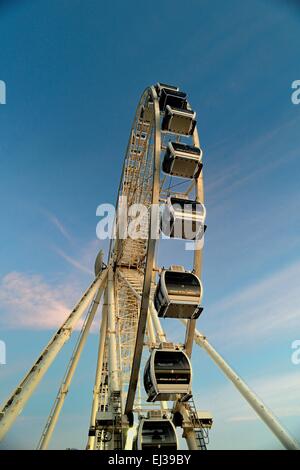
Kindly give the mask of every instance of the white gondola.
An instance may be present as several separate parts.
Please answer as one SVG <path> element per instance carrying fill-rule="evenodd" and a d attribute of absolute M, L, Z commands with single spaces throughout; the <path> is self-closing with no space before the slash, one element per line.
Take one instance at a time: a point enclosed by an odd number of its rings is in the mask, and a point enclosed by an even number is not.
<path fill-rule="evenodd" d="M 146 364 L 144 371 L 144 385 L 148 398 L 148 402 L 180 399 L 182 401 L 188 401 L 191 397 L 191 388 L 192 370 L 190 361 L 187 355 L 181 350 L 163 347 L 158 349 L 153 350 Z"/>
<path fill-rule="evenodd" d="M 196 124 L 196 114 L 194 111 L 187 109 L 183 109 L 173 108 L 167 104 L 162 122 L 162 130 L 164 131 L 181 135 L 193 135 Z"/>
<path fill-rule="evenodd" d="M 198 147 L 185 144 L 177 142 L 169 142 L 163 161 L 162 165 L 162 169 L 164 173 L 175 176 L 192 179 L 198 177 L 202 169 L 202 150 Z"/>
<path fill-rule="evenodd" d="M 133 450 L 152 450 L 163 449 L 169 451 L 176 451 L 178 448 L 178 442 L 175 428 L 173 424 L 170 419 L 165 418 L 157 419 L 146 418 L 142 418 L 139 423 L 136 436 L 133 442 Z"/>
<path fill-rule="evenodd" d="M 172 91 L 179 91 L 179 87 L 171 85 L 158 82 L 155 87 L 155 88 L 157 92 L 159 98 L 161 95 L 162 90 L 164 89 Z"/>
<path fill-rule="evenodd" d="M 154 296 L 154 305 L 159 317 L 169 318 L 192 319 L 197 319 L 203 310 L 200 306 L 203 291 L 201 281 L 194 273 L 185 271 L 182 267 L 173 267 L 169 269 L 161 272 Z"/>
<path fill-rule="evenodd" d="M 161 229 L 164 235 L 171 238 L 177 238 L 191 240 L 201 240 L 204 234 L 205 228 L 205 223 L 206 211 L 205 207 L 202 203 L 182 198 L 171 196 L 173 197 L 168 197 L 167 202 L 163 209 L 161 220 Z"/>
<path fill-rule="evenodd" d="M 166 84 L 158 83 L 156 89 L 158 94 L 160 111 L 163 112 L 166 110 L 167 105 L 172 108 L 181 109 L 187 109 L 187 104 L 186 93 L 180 91 L 178 87 L 174 87 Z"/>

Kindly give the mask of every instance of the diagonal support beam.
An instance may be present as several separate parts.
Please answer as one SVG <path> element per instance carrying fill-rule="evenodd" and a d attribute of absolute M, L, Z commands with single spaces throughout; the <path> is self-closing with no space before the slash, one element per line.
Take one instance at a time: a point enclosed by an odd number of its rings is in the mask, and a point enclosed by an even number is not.
<path fill-rule="evenodd" d="M 92 303 L 85 322 L 82 329 L 77 343 L 68 366 L 62 383 L 59 390 L 45 427 L 37 448 L 39 450 L 46 450 L 48 447 L 50 442 L 58 420 L 71 384 L 75 372 L 88 336 L 100 302 L 103 291 L 103 288 L 100 288 L 97 293 Z"/>
<path fill-rule="evenodd" d="M 265 423 L 286 449 L 291 450 L 300 450 L 299 443 L 295 441 L 281 424 L 272 412 L 250 388 L 213 347 L 208 341 L 206 337 L 195 328 L 194 340 L 196 344 L 203 348 L 215 363 L 229 379 L 247 401 L 257 414 Z M 181 320 L 182 323 L 186 325 L 186 320 Z"/>
<path fill-rule="evenodd" d="M 103 369 L 103 365 L 105 345 L 107 332 L 107 324 L 108 304 L 107 287 L 104 296 L 104 301 L 102 310 L 101 327 L 100 325 L 99 340 L 98 353 L 96 369 L 95 380 L 93 391 L 93 400 L 90 421 L 90 429 L 95 427 L 96 415 L 98 410 L 99 404 L 99 399 L 100 387 Z M 86 449 L 90 450 L 94 449 L 95 437 L 89 433 L 87 445 Z"/>
<path fill-rule="evenodd" d="M 107 275 L 107 270 L 105 270 L 93 281 L 61 327 L 57 331 L 32 367 L 6 402 L 0 409 L 0 441 L 4 437 L 22 410 L 40 382 L 46 372 L 68 339 L 69 339 L 74 328 L 92 300 L 98 290 L 102 288 L 106 281 Z"/>

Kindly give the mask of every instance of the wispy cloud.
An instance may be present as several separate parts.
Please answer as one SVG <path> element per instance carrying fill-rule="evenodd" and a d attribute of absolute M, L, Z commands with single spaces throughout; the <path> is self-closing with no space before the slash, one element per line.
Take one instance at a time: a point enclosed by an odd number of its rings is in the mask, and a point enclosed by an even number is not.
<path fill-rule="evenodd" d="M 83 265 L 81 261 L 77 260 L 72 257 L 68 255 L 62 250 L 60 248 L 54 247 L 53 250 L 62 258 L 66 261 L 72 266 L 79 270 L 88 274 L 92 274 L 93 276 L 93 271 L 84 265 Z"/>
<path fill-rule="evenodd" d="M 226 338 L 227 343 L 243 343 L 255 340 L 259 341 L 268 339 L 272 339 L 283 331 L 293 331 L 293 329 L 300 327 L 300 292 L 299 288 L 300 270 L 300 263 L 299 261 L 270 275 L 230 296 L 224 298 L 208 307 L 212 313 L 210 317 L 209 329 L 214 332 L 211 336 L 215 339 L 218 338 Z"/>
<path fill-rule="evenodd" d="M 57 247 L 53 248 L 56 253 L 72 266 L 76 268 L 76 271 L 72 270 L 66 274 L 63 280 L 61 280 L 61 275 L 54 280 L 49 280 L 44 275 L 19 272 L 9 272 L 0 279 L 0 326 L 6 328 L 25 329 L 48 329 L 57 328 L 66 318 L 70 311 L 81 296 L 93 277 L 94 272 L 86 266 L 93 266 L 94 260 L 99 249 L 99 241 L 95 238 L 78 250 L 78 259 L 73 258 Z M 92 332 L 97 332 L 99 325 L 99 315 L 97 315 L 92 327 Z M 81 328 L 82 320 L 77 324 L 77 328 Z M 80 275 L 79 271 L 85 275 Z"/>
<path fill-rule="evenodd" d="M 277 417 L 282 418 L 300 416 L 300 406 L 299 402 L 300 384 L 300 379 L 299 370 L 294 370 L 296 371 L 272 375 L 258 379 L 248 380 L 248 383 L 255 392 L 275 414 Z M 225 384 L 216 390 L 202 393 L 201 399 L 205 404 L 214 409 L 214 413 L 220 421 L 227 422 L 239 422 L 256 421 L 260 419 L 251 407 L 233 386 L 232 384 Z"/>
<path fill-rule="evenodd" d="M 224 161 L 229 154 L 226 167 L 223 164 L 221 169 L 215 168 L 212 179 L 208 177 L 207 182 L 205 187 L 210 199 L 213 209 L 223 209 L 224 205 L 224 197 L 227 197 L 238 188 L 246 184 L 261 175 L 268 174 L 273 170 L 285 164 L 299 156 L 299 151 L 297 147 L 285 148 L 286 141 L 293 141 L 289 137 L 294 134 L 299 126 L 299 118 L 296 117 L 281 124 L 260 135 L 253 141 L 238 147 L 238 149 L 227 148 L 230 142 L 224 144 L 224 148 L 217 149 L 217 154 L 219 154 L 219 161 Z M 259 154 L 259 159 L 254 158 Z"/>
<path fill-rule="evenodd" d="M 50 212 L 45 209 L 42 210 L 42 211 L 53 226 L 57 228 L 60 233 L 69 241 L 71 242 L 74 240 L 65 226 L 59 219 L 57 216 Z"/>
<path fill-rule="evenodd" d="M 70 309 L 67 301 L 62 292 L 46 283 L 40 275 L 26 275 L 22 273 L 12 272 L 3 277 L 0 283 L 0 305 L 2 312 L 0 318 L 0 322 L 3 327 L 16 328 L 47 329 L 54 328 L 61 324 Z"/>
<path fill-rule="evenodd" d="M 282 418 L 300 416 L 300 405 L 299 401 L 300 387 L 300 379 L 299 371 L 289 372 L 289 373 L 271 376 L 261 379 L 257 379 L 253 381 L 253 389 L 265 400 L 267 405 L 275 412 L 278 417 Z M 236 415 L 230 418 L 231 421 L 242 421 L 257 420 L 259 419 L 256 414 L 252 416 L 251 410 L 239 414 L 236 409 Z"/>
<path fill-rule="evenodd" d="M 0 281 L 0 324 L 1 328 L 16 329 L 47 330 L 59 327 L 68 316 L 75 303 L 82 295 L 87 286 L 83 287 L 69 278 L 63 285 L 49 285 L 41 275 L 28 274 L 17 272 L 11 272 L 3 277 Z M 99 328 L 99 315 L 97 315 L 91 329 L 91 332 L 97 332 Z M 81 329 L 83 322 L 83 317 L 76 326 L 76 329 Z"/>
<path fill-rule="evenodd" d="M 230 449 L 234 448 L 241 449 L 282 449 L 283 447 L 247 402 L 232 384 L 224 382 L 216 387 L 209 387 L 199 391 L 199 398 L 195 398 L 197 408 L 210 410 L 213 416 L 214 424 L 211 433 L 211 449 Z M 257 395 L 296 439 L 299 441 L 299 427 L 300 407 L 299 403 L 300 381 L 299 370 L 272 374 L 257 378 L 247 378 L 247 382 Z"/>

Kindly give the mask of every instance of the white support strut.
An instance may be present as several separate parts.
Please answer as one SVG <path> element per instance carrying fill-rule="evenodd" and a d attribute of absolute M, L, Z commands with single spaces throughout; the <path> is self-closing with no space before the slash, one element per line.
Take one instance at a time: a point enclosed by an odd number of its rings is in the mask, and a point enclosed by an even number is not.
<path fill-rule="evenodd" d="M 72 355 L 71 359 L 61 386 L 59 390 L 55 401 L 39 443 L 38 446 L 38 450 L 44 450 L 48 448 L 51 439 L 58 420 L 67 395 L 82 352 L 86 342 L 93 321 L 100 302 L 103 291 L 103 288 L 100 288 L 97 293 L 91 305 L 87 318 L 80 335 L 78 342 Z"/>
<path fill-rule="evenodd" d="M 96 415 L 98 410 L 99 402 L 99 394 L 102 375 L 103 369 L 103 364 L 105 344 L 107 329 L 107 288 L 104 295 L 104 301 L 102 311 L 102 316 L 100 330 L 100 339 L 99 343 L 96 370 L 95 381 L 93 391 L 93 400 L 90 421 L 90 429 L 95 427 Z M 95 436 L 89 434 L 86 449 L 90 450 L 94 449 L 95 440 Z"/>
<path fill-rule="evenodd" d="M 112 268 L 109 268 L 108 273 L 108 281 L 107 285 L 108 295 L 108 325 L 109 351 L 109 383 L 110 393 L 120 390 L 119 377 L 119 371 L 117 355 L 116 327 L 115 308 L 114 276 Z"/>
<path fill-rule="evenodd" d="M 67 319 L 55 334 L 32 367 L 7 401 L 0 409 L 0 441 L 5 436 L 17 417 L 22 411 L 28 400 L 40 382 L 46 372 L 68 339 L 69 339 L 74 328 L 95 295 L 97 290 L 101 288 L 106 280 L 107 274 L 107 269 L 102 274 L 96 277 L 72 311 Z"/>
<path fill-rule="evenodd" d="M 222 371 L 231 381 L 246 400 L 258 415 L 264 422 L 287 450 L 300 450 L 300 446 L 295 440 L 285 429 L 274 415 L 271 410 L 267 408 L 263 402 L 259 398 L 213 347 L 208 341 L 207 338 L 196 329 L 194 336 L 194 340 L 196 344 L 203 348 Z M 185 324 L 186 324 L 186 320 L 180 320 Z"/>

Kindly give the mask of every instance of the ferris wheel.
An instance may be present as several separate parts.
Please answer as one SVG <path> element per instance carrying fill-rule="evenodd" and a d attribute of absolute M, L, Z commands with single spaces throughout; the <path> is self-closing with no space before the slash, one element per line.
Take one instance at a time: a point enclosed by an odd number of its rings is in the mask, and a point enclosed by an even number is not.
<path fill-rule="evenodd" d="M 271 412 L 210 344 L 205 336 L 196 329 L 196 320 L 202 312 L 202 255 L 204 247 L 205 217 L 202 152 L 197 129 L 196 116 L 186 94 L 177 87 L 158 82 L 144 91 L 138 104 L 130 133 L 117 196 L 116 214 L 107 262 L 103 262 L 103 252 L 99 253 L 95 263 L 95 278 L 65 321 L 55 334 L 27 374 L 0 410 L 0 439 L 4 437 L 80 320 L 86 314 L 74 350 L 38 444 L 38 449 L 48 448 L 97 310 L 101 310 L 101 322 L 90 422 L 86 446 L 88 450 L 162 449 L 177 450 L 181 444 L 180 435 L 190 450 L 206 450 L 208 443 L 208 433 L 214 421 L 210 412 L 197 409 L 194 402 L 193 377 L 197 374 L 192 357 L 194 343 L 203 348 L 231 381 L 285 447 L 289 449 L 299 449 L 298 444 L 281 425 Z M 181 239 L 183 250 L 188 243 L 189 266 L 176 265 L 159 266 L 158 249 L 162 237 L 168 241 L 172 253 L 173 239 Z M 179 321 L 184 324 L 185 332 L 180 342 L 174 340 L 166 331 L 165 325 L 175 324 Z"/>

